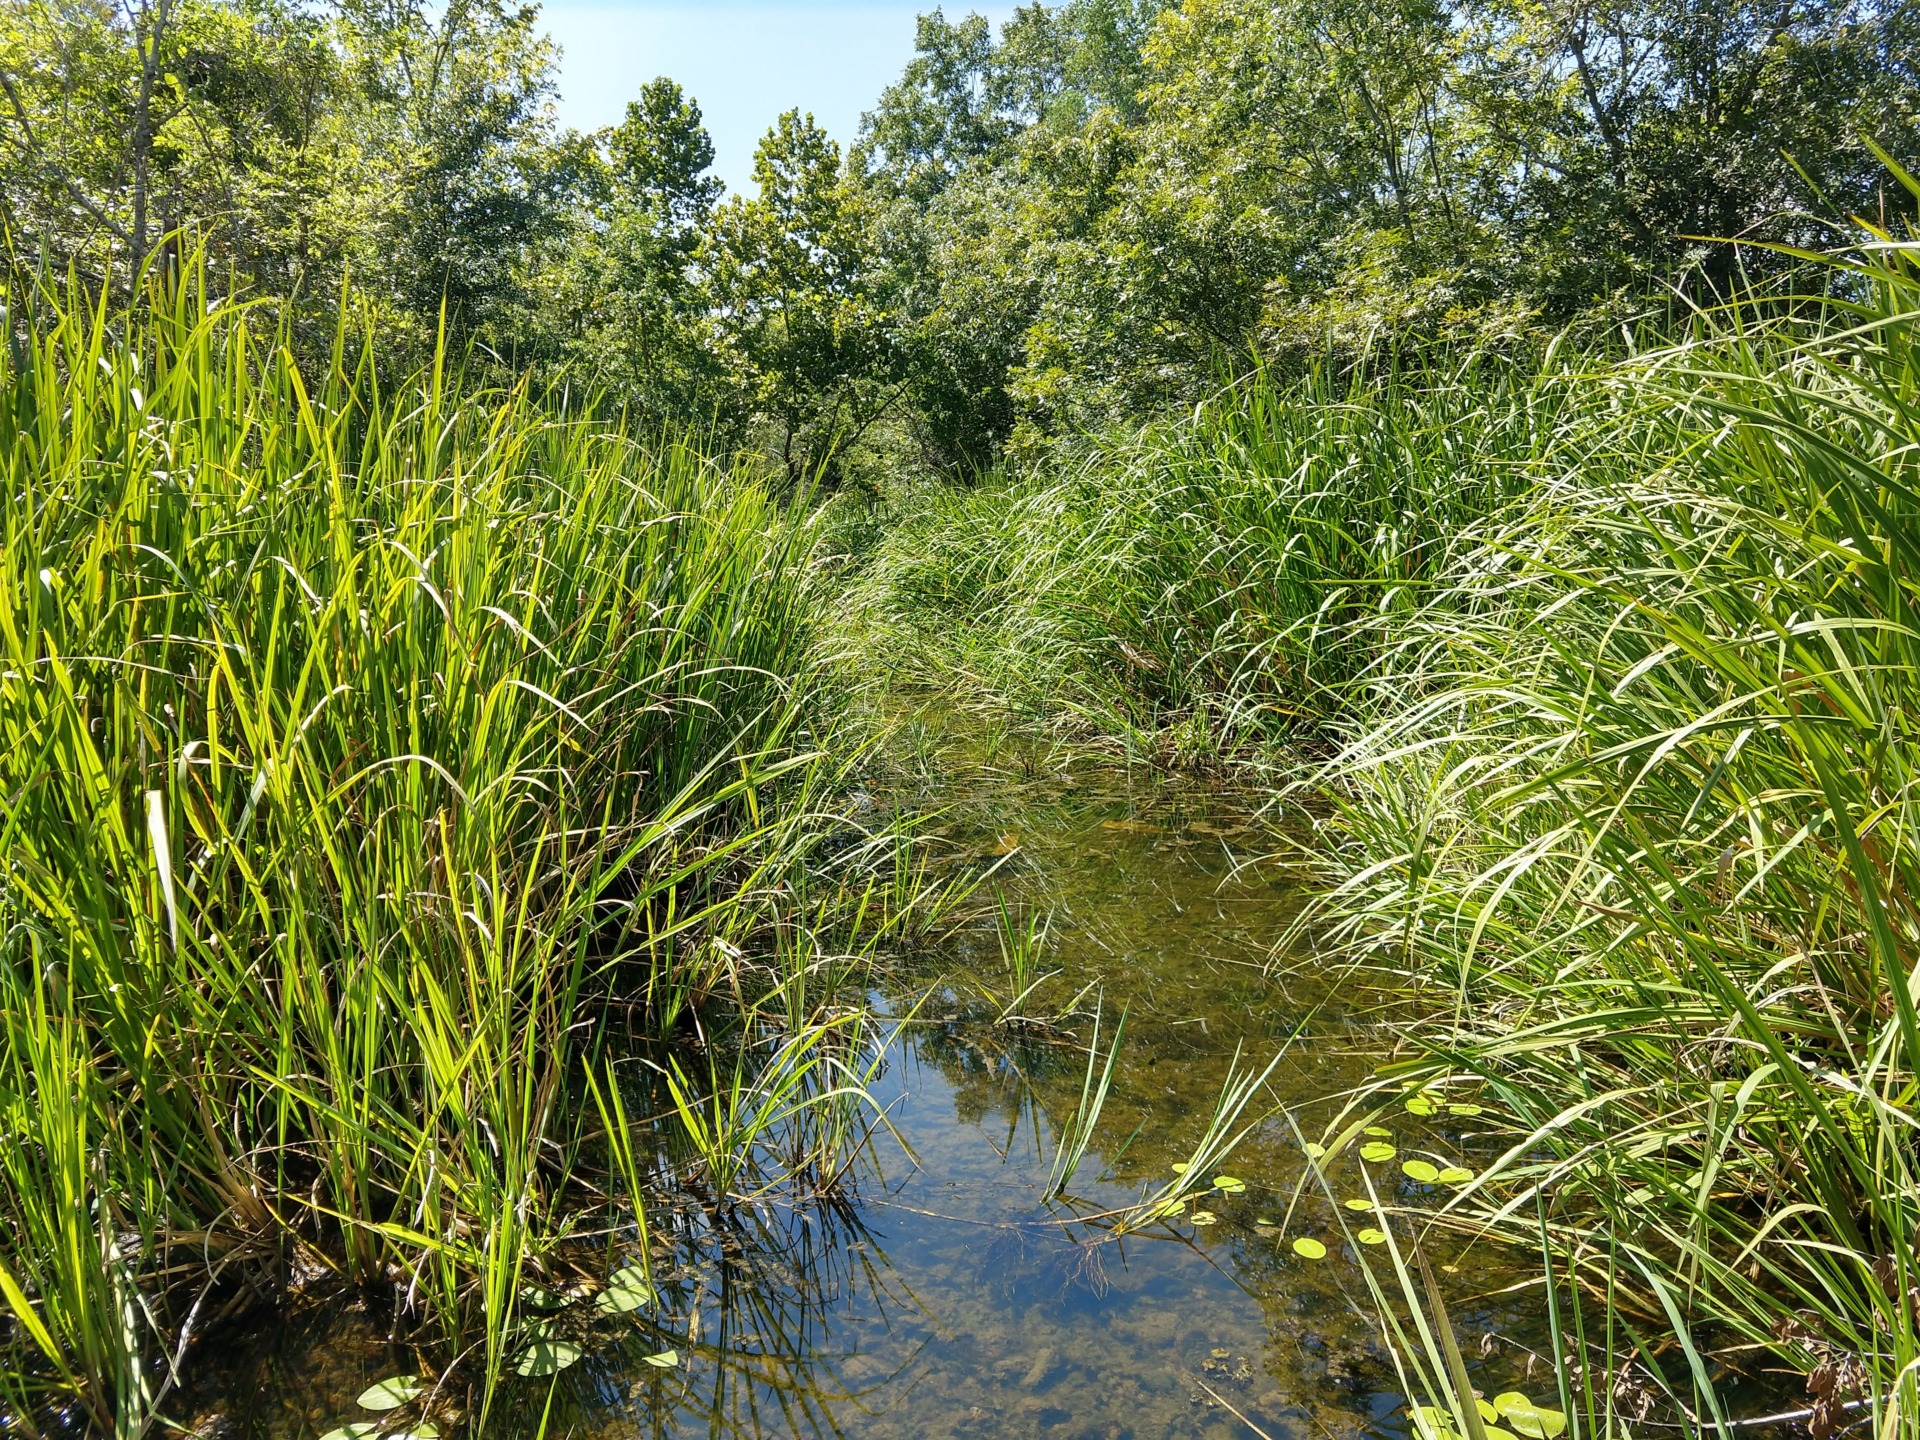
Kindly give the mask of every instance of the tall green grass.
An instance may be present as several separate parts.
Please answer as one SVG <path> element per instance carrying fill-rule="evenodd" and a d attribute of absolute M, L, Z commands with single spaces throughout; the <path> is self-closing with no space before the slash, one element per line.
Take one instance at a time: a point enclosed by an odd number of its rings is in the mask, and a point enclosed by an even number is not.
<path fill-rule="evenodd" d="M 1139 752 L 1202 761 L 1226 749 L 1313 735 L 1345 713 L 1345 692 L 1376 663 L 1380 617 L 1413 614 L 1440 579 L 1459 532 L 1529 490 L 1544 459 L 1563 457 L 1567 391 L 1555 378 L 1570 361 L 1550 359 L 1544 368 L 1484 354 L 1394 373 L 1383 382 L 1318 375 L 1297 383 L 1257 370 L 1182 420 L 1090 442 L 1072 464 L 980 490 L 918 493 L 873 567 L 874 613 L 921 666 L 931 653 L 962 687 L 1036 714 L 1070 714 L 1089 734 L 1117 737 Z"/>
<path fill-rule="evenodd" d="M 1345 877 L 1308 923 L 1334 927 L 1365 957 L 1452 993 L 1451 1011 L 1418 1033 L 1426 1056 L 1391 1079 L 1484 1085 L 1504 1114 L 1505 1160 L 1450 1208 L 1452 1219 L 1538 1247 L 1643 1341 L 1569 1353 L 1593 1378 L 1598 1429 L 1619 1420 L 1605 1399 L 1629 1358 L 1704 1429 L 1729 1421 L 1713 1383 L 1742 1343 L 1785 1356 L 1807 1377 L 1816 1435 L 1848 1422 L 1855 1404 L 1883 1436 L 1920 1426 L 1915 1096 L 1920 1093 L 1915 722 L 1920 691 L 1920 286 L 1910 246 L 1878 239 L 1843 264 L 1821 321 L 1763 325 L 1736 311 L 1689 340 L 1587 381 L 1596 439 L 1611 436 L 1612 465 L 1578 467 L 1466 537 L 1444 597 L 1405 625 L 1375 688 L 1374 719 L 1323 779 L 1338 799 Z"/>
<path fill-rule="evenodd" d="M 383 1291 L 489 1391 L 503 1369 L 516 1299 L 588 1208 L 613 1202 L 636 1224 L 643 1165 L 604 1117 L 626 1113 L 607 1083 L 617 1050 L 786 984 L 778 1013 L 804 1027 L 832 997 L 816 974 L 812 1000 L 793 994 L 843 912 L 872 935 L 884 923 L 857 846 L 819 879 L 822 688 L 809 525 L 757 483 L 671 444 L 649 449 L 524 393 L 475 391 L 443 357 L 422 372 L 391 376 L 348 316 L 327 365 L 303 371 L 278 335 L 190 274 L 128 313 L 73 292 L 8 295 L 0 371 L 0 1276 L 0 1404 L 28 1431 L 77 1412 L 99 1429 L 138 1435 L 164 1410 L 178 1360 L 248 1280 L 298 1271 Z M 781 1067 L 784 1105 L 808 1067 L 789 1055 Z M 854 1071 L 816 1091 L 844 1096 Z"/>

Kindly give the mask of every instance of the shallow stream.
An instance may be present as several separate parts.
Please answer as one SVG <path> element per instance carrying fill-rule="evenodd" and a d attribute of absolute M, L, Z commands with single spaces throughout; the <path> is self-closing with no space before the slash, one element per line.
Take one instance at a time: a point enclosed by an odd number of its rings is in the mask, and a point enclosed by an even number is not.
<path fill-rule="evenodd" d="M 1043 1200 L 1060 1127 L 1082 1095 L 1088 1024 L 1049 1030 L 996 1025 L 982 989 L 1008 984 L 991 916 L 909 974 L 889 978 L 872 998 L 898 1025 L 874 1092 L 899 1136 L 878 1135 L 843 1203 L 764 1211 L 740 1234 L 684 1217 L 659 1274 L 660 1300 L 631 1345 L 589 1357 L 495 1413 L 494 1433 L 933 1440 L 949 1437 L 1201 1437 L 1406 1435 L 1406 1400 L 1371 1316 L 1365 1273 L 1356 1232 L 1376 1219 L 1332 1203 L 1365 1194 L 1356 1159 L 1335 1165 L 1336 1198 L 1309 1185 L 1302 1138 L 1316 1136 L 1330 1111 L 1320 1101 L 1365 1077 L 1390 1039 L 1308 964 L 1276 976 L 1267 962 L 1300 897 L 1282 872 L 1239 865 L 1272 839 L 1232 793 L 1107 771 L 1001 772 L 988 765 L 939 823 L 956 858 L 1009 852 L 999 877 L 1016 912 L 1048 916 L 1040 1001 L 1098 1003 L 1108 1029 L 1124 1007 L 1127 1038 L 1093 1144 L 1061 1201 Z M 354 1396 L 407 1361 L 374 1324 L 327 1314 L 282 1328 L 233 1354 L 219 1431 L 293 1440 L 355 1420 Z M 1270 1117 L 1223 1167 L 1246 1188 L 1211 1192 L 1168 1220 L 1116 1237 L 1110 1216 L 1167 1181 L 1205 1127 L 1232 1066 L 1262 1068 L 1278 1054 L 1268 1085 L 1293 1114 Z M 1473 1354 L 1477 1385 L 1552 1391 L 1520 1343 L 1481 1336 L 1539 1337 L 1540 1322 L 1487 1257 L 1452 1255 L 1447 1282 L 1454 1321 Z M 1473 1164 L 1472 1120 L 1444 1115 L 1395 1119 L 1397 1159 L 1366 1167 L 1381 1194 L 1415 1204 L 1441 1193 L 1403 1177 L 1405 1157 Z M 1294 1253 L 1301 1236 L 1324 1243 L 1322 1259 Z M 666 1345 L 679 1362 L 663 1369 L 643 1361 Z"/>

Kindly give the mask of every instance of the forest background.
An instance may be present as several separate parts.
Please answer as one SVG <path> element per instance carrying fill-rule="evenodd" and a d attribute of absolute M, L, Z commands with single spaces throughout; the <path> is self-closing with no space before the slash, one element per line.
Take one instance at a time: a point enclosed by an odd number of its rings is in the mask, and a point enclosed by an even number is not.
<path fill-rule="evenodd" d="M 1067 436 L 1182 408 L 1262 363 L 1288 372 L 1430 346 L 1522 350 L 1570 327 L 1601 337 L 1785 274 L 1794 259 L 1767 246 L 1827 247 L 1851 214 L 1888 224 L 1910 206 L 1867 142 L 1911 166 L 1920 155 L 1920 7 L 1894 0 L 1097 0 L 1024 7 L 996 34 L 983 18 L 922 17 L 915 57 L 844 148 L 802 113 L 782 115 L 755 157 L 756 194 L 723 197 L 697 101 L 666 77 L 638 85 L 623 124 L 586 135 L 555 123 L 555 54 L 533 7 L 474 0 L 431 6 L 408 0 L 20 0 L 0 16 L 0 202 L 13 264 L 125 289 L 133 269 L 201 246 L 231 294 L 274 298 L 313 347 L 327 344 L 344 285 L 376 309 L 385 350 L 403 365 L 431 350 L 440 331 L 510 373 L 558 383 L 644 428 L 699 431 L 707 448 L 772 456 L 786 477 L 875 490 L 904 473 L 967 477 Z"/>

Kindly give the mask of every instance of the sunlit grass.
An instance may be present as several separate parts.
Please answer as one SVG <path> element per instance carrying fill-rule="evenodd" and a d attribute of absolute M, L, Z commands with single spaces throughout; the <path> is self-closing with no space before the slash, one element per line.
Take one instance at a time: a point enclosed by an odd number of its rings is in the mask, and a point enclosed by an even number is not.
<path fill-rule="evenodd" d="M 895 921 L 884 897 L 894 846 L 878 840 L 818 856 L 832 774 L 821 759 L 825 675 L 813 658 L 817 599 L 807 514 L 678 445 L 645 447 L 524 393 L 474 392 L 446 360 L 414 375 L 382 375 L 369 340 L 345 319 L 330 363 L 311 370 L 195 276 L 129 314 L 89 305 L 79 293 L 11 297 L 11 354 L 0 357 L 0 849 L 0 1277 L 11 1318 L 0 1333 L 0 1398 L 22 1425 L 75 1406 L 98 1428 L 133 1435 L 167 1404 L 173 1361 L 244 1276 L 298 1268 L 389 1293 L 450 1364 L 462 1357 L 487 1392 L 509 1366 L 518 1298 L 587 1207 L 639 1234 L 644 1176 L 610 1066 L 619 1047 L 676 1034 L 704 1009 L 737 1010 L 787 981 L 777 1009 L 794 1075 L 846 969 L 815 965 L 829 940 L 854 954 Z M 753 1139 L 729 1131 L 712 1137 L 711 1172 Z M 799 923 L 816 939 L 805 952 L 776 938 Z M 721 1105 L 691 1080 L 690 1115 Z M 808 1102 L 782 1078 L 780 1113 Z M 858 1077 L 824 1088 L 840 1104 Z"/>

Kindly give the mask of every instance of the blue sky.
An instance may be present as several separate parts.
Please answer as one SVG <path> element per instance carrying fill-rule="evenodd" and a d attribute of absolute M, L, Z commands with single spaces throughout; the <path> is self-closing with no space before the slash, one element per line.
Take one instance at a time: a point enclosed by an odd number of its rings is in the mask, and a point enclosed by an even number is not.
<path fill-rule="evenodd" d="M 795 107 L 808 111 L 843 145 L 856 134 L 858 121 L 912 56 L 917 13 L 934 8 L 935 0 L 867 0 L 863 3 L 806 3 L 802 0 L 717 0 L 704 4 L 659 4 L 628 0 L 547 0 L 541 18 L 561 49 L 558 114 L 562 123 L 585 131 L 617 122 L 642 83 L 661 73 L 675 78 L 700 104 L 716 148 L 716 172 L 735 190 L 750 190 L 753 147 L 782 110 Z M 945 5 L 949 19 L 977 10 L 999 23 L 1011 15 L 1013 5 L 960 2 Z"/>

